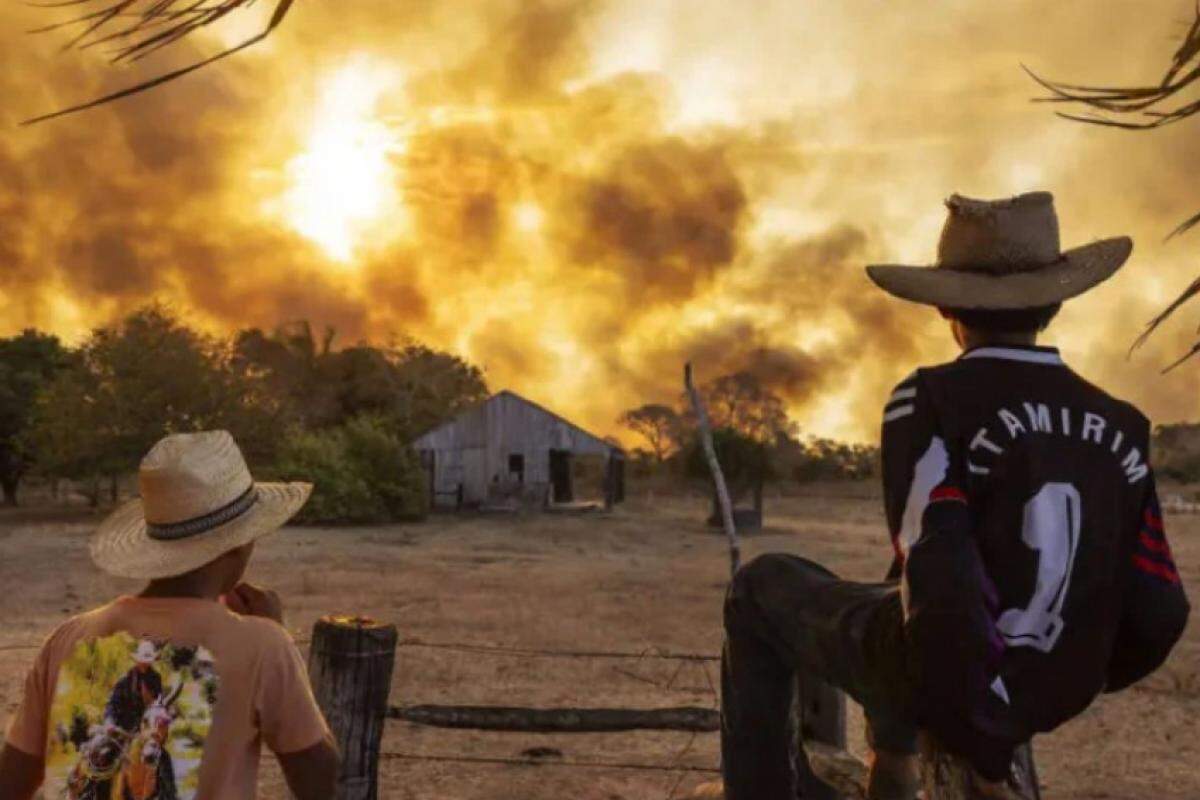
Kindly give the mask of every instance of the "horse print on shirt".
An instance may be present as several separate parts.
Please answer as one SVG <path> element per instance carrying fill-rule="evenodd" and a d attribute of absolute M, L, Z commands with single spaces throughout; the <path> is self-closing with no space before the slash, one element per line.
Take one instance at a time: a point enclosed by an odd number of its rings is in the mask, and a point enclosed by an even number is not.
<path fill-rule="evenodd" d="M 176 644 L 121 632 L 107 637 L 80 642 L 60 667 L 49 720 L 46 760 L 46 797 L 55 800 L 193 800 L 199 787 L 199 770 L 217 696 L 218 682 L 211 653 L 201 647 Z"/>

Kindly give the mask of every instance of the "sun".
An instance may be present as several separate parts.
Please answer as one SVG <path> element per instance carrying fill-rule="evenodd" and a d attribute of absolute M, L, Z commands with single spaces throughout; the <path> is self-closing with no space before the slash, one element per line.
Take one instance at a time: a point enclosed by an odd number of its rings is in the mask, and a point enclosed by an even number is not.
<path fill-rule="evenodd" d="M 348 62 L 322 82 L 303 150 L 286 164 L 287 189 L 282 199 L 282 216 L 292 228 L 318 244 L 333 260 L 349 263 L 365 237 L 382 223 L 389 212 L 400 212 L 392 156 L 401 148 L 396 134 L 377 115 L 380 98 L 400 82 L 396 71 L 360 56 Z"/>

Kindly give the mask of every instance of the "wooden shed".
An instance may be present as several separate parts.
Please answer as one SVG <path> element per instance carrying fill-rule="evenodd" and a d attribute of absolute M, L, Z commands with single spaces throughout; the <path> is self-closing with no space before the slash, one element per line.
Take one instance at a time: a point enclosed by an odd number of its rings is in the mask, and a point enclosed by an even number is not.
<path fill-rule="evenodd" d="M 426 468 L 433 507 L 477 507 L 494 502 L 497 497 L 519 497 L 525 505 L 567 504 L 576 501 L 572 463 L 578 457 L 602 459 L 604 474 L 604 501 L 607 508 L 624 499 L 624 453 L 621 448 L 583 429 L 539 405 L 508 390 L 490 396 L 486 401 L 420 436 L 412 442 Z"/>

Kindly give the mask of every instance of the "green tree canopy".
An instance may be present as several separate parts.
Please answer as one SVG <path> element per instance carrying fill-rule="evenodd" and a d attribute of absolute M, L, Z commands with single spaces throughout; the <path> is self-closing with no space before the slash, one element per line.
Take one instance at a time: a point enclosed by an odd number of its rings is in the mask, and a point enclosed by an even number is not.
<path fill-rule="evenodd" d="M 32 457 L 22 438 L 28 430 L 34 409 L 35 397 L 55 376 L 69 364 L 70 356 L 57 337 L 32 330 L 24 330 L 20 335 L 0 340 L 0 484 L 6 505 L 16 505 L 19 484 L 32 462 Z"/>
<path fill-rule="evenodd" d="M 333 347 L 335 332 L 327 328 L 319 340 L 308 322 L 302 321 L 283 326 L 268 334 L 254 328 L 238 333 L 232 346 L 233 361 L 244 375 L 260 380 L 286 408 L 285 414 L 294 423 L 311 430 L 340 426 L 365 413 L 373 416 L 400 438 L 406 441 L 487 397 L 487 385 L 480 370 L 457 356 L 412 343 L 387 348 L 360 344 L 338 350 Z"/>
<path fill-rule="evenodd" d="M 68 369 L 62 370 L 38 396 L 27 441 L 37 456 L 37 463 L 47 474 L 78 479 L 120 475 L 132 470 L 152 445 L 166 433 L 223 428 L 231 431 L 251 461 L 269 458 L 280 432 L 276 408 L 269 403 L 269 395 L 232 367 L 228 349 L 221 342 L 190 329 L 163 306 L 150 306 L 133 313 L 114 326 L 93 331 Z"/>
<path fill-rule="evenodd" d="M 731 499 L 735 502 L 747 493 L 775 477 L 771 451 L 767 444 L 729 426 L 713 430 L 713 444 Z M 685 462 L 687 476 L 712 482 L 712 478 L 700 438 L 697 434 L 689 445 Z"/>

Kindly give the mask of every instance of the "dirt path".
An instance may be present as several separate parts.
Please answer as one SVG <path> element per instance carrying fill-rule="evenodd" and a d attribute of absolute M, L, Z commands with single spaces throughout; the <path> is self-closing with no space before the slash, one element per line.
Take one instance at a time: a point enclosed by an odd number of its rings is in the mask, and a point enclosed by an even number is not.
<path fill-rule="evenodd" d="M 723 541 L 703 526 L 704 501 L 639 496 L 610 517 L 437 517 L 424 524 L 343 530 L 293 529 L 266 541 L 253 559 L 251 579 L 279 588 L 287 602 L 289 627 L 302 639 L 320 613 L 364 613 L 398 623 L 402 636 L 433 642 L 468 642 L 537 648 L 646 650 L 652 648 L 716 654 L 720 645 L 720 608 L 727 567 Z M 1200 777 L 1192 767 L 1200 753 L 1195 721 L 1200 708 L 1200 636 L 1195 623 L 1167 668 L 1135 690 L 1099 700 L 1084 716 L 1036 743 L 1046 796 L 1052 800 L 1181 800 L 1200 797 Z M 565 660 L 466 653 L 413 647 L 400 651 L 393 688 L 393 701 L 531 705 L 715 705 L 716 666 L 653 661 Z M 50 520 L 29 514 L 0 520 L 0 583 L 5 623 L 0 633 L 0 719 L 8 720 L 32 652 L 2 648 L 38 640 L 65 616 L 137 587 L 102 576 L 89 565 L 84 546 L 91 519 Z M 453 764 L 390 759 L 384 762 L 385 798 L 434 800 L 666 798 L 712 776 L 690 773 Z M 886 568 L 889 556 L 877 500 L 861 487 L 842 487 L 836 492 L 769 502 L 769 530 L 747 541 L 747 557 L 773 549 L 817 558 L 848 577 L 876 580 Z M 389 753 L 513 758 L 529 747 L 556 747 L 567 759 L 716 766 L 716 735 L 660 734 L 553 736 L 478 734 L 390 724 L 384 746 Z M 1200 517 L 1168 518 L 1185 582 L 1200 586 Z M 261 798 L 284 798 L 274 759 L 265 758 Z"/>

